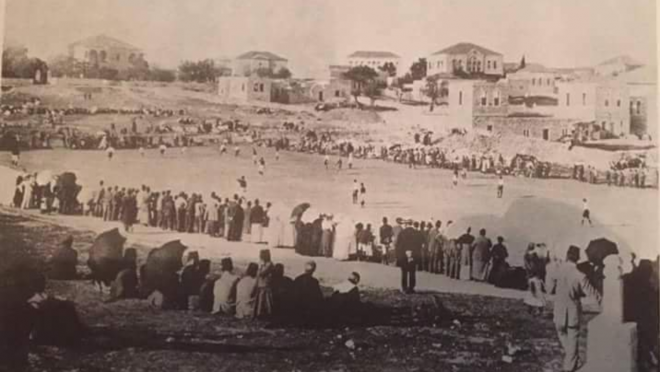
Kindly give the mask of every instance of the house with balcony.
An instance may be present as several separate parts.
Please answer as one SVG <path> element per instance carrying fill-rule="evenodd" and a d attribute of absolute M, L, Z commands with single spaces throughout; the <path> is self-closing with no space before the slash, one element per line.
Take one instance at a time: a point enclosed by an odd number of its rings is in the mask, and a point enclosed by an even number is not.
<path fill-rule="evenodd" d="M 504 63 L 502 54 L 472 43 L 465 42 L 461 42 L 448 47 L 427 56 L 427 76 L 438 74 L 443 75 L 451 75 L 460 77 L 462 75 L 473 75 L 483 77 L 494 77 L 496 78 L 504 76 Z"/>

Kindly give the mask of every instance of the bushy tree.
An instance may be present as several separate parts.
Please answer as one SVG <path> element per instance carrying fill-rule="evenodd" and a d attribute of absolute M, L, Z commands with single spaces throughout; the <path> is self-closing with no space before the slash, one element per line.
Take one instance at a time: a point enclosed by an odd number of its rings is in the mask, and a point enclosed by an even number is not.
<path fill-rule="evenodd" d="M 28 57 L 28 49 L 23 46 L 8 46 L 3 50 L 2 61 L 2 76 L 9 78 L 31 78 L 33 74 L 35 60 Z"/>
<path fill-rule="evenodd" d="M 202 83 L 207 82 L 215 82 L 217 78 L 221 74 L 220 69 L 216 68 L 213 60 L 209 59 L 198 61 L 185 61 L 178 67 L 179 75 L 179 79 L 186 82 L 193 81 Z"/>
<path fill-rule="evenodd" d="M 430 110 L 432 112 L 436 103 L 436 99 L 440 97 L 440 88 L 438 84 L 438 78 L 435 76 L 430 76 L 426 78 L 426 81 L 424 90 L 424 94 L 431 99 Z"/>
<path fill-rule="evenodd" d="M 391 62 L 386 62 L 386 63 L 379 67 L 380 70 L 386 73 L 390 77 L 395 77 L 397 72 L 395 64 Z"/>
<path fill-rule="evenodd" d="M 365 90 L 369 84 L 373 83 L 377 79 L 378 75 L 376 71 L 371 68 L 367 66 L 357 66 L 352 68 L 343 74 L 344 78 L 351 81 L 352 83 L 351 95 L 353 95 L 355 102 L 359 104 L 358 97 L 363 94 L 365 94 Z M 373 87 L 371 87 L 369 92 L 374 93 L 375 91 Z"/>
<path fill-rule="evenodd" d="M 163 69 L 156 67 L 152 67 L 149 72 L 149 80 L 153 81 L 164 82 L 172 82 L 176 80 L 176 72 L 172 70 Z"/>
<path fill-rule="evenodd" d="M 412 64 L 410 68 L 410 75 L 413 81 L 414 80 L 419 80 L 424 78 L 427 74 L 427 62 L 425 58 L 420 58 L 420 59 Z"/>

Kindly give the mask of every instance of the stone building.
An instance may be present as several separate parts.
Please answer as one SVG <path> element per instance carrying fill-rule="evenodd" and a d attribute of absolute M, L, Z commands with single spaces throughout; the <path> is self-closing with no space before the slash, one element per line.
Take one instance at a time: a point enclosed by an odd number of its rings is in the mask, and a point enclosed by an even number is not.
<path fill-rule="evenodd" d="M 272 98 L 271 94 L 273 81 L 272 79 L 262 78 L 255 76 L 249 76 L 245 77 L 241 76 L 229 76 L 218 78 L 218 95 L 225 99 L 235 100 L 243 102 L 252 101 L 271 102 Z"/>
<path fill-rule="evenodd" d="M 499 77 L 504 75 L 504 70 L 503 55 L 499 53 L 480 46 L 475 44 L 462 42 L 436 52 L 427 57 L 427 75 L 444 74 L 455 74 L 459 70 L 469 74 L 475 74 Z"/>
<path fill-rule="evenodd" d="M 110 68 L 121 72 L 130 69 L 137 63 L 144 60 L 144 54 L 141 49 L 120 40 L 104 35 L 97 35 L 73 43 L 68 46 L 68 50 L 69 56 L 79 61 L 87 63 L 94 67 L 103 68 Z"/>
<path fill-rule="evenodd" d="M 590 79 L 592 80 L 561 82 L 557 84 L 558 92 L 558 97 L 557 117 L 574 119 L 585 122 L 593 122 L 601 128 L 617 136 L 630 134 L 630 102 L 629 92 L 625 84 L 616 81 L 601 79 Z"/>
<path fill-rule="evenodd" d="M 511 96 L 549 96 L 554 97 L 556 94 L 556 83 L 560 76 L 558 72 L 552 69 L 539 64 L 533 64 L 531 63 L 522 68 L 506 75 L 510 85 Z"/>
<path fill-rule="evenodd" d="M 263 69 L 268 70 L 273 74 L 278 72 L 284 68 L 288 68 L 288 60 L 271 52 L 265 51 L 250 51 L 240 55 L 234 59 L 232 71 L 234 76 L 249 76 L 253 74 L 258 70 Z"/>
<path fill-rule="evenodd" d="M 657 139 L 658 122 L 657 105 L 657 71 L 655 66 L 646 66 L 618 75 L 615 80 L 625 85 L 628 89 L 629 95 L 630 133 L 640 136 L 647 135 Z"/>
<path fill-rule="evenodd" d="M 382 66 L 387 63 L 392 63 L 399 71 L 400 56 L 388 51 L 355 51 L 347 57 L 347 63 L 350 68 L 360 66 L 367 66 L 377 71 Z"/>

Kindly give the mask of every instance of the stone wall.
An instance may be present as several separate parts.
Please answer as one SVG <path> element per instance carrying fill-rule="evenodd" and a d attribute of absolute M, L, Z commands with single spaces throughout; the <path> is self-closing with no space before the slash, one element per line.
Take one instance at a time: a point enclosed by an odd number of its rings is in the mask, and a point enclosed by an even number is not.
<path fill-rule="evenodd" d="M 510 135 L 518 135 L 536 138 L 543 139 L 545 134 L 548 140 L 552 141 L 557 140 L 564 135 L 570 135 L 576 120 L 547 117 L 517 117 L 495 116 L 475 116 L 473 120 L 473 128 L 479 130 L 488 131 L 495 134 Z"/>

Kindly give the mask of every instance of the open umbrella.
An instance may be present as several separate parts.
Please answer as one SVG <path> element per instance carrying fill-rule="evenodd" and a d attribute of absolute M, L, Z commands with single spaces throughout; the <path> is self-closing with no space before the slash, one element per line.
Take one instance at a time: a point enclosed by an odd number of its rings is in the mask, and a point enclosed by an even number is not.
<path fill-rule="evenodd" d="M 305 202 L 300 204 L 293 208 L 290 218 L 301 218 L 303 213 L 311 206 L 310 203 Z"/>
<path fill-rule="evenodd" d="M 605 258 L 610 255 L 619 253 L 618 249 L 617 244 L 605 238 L 601 238 L 590 241 L 585 251 L 589 261 L 597 265 L 602 265 Z"/>
<path fill-rule="evenodd" d="M 183 267 L 182 260 L 184 252 L 187 248 L 180 240 L 175 240 L 166 243 L 159 248 L 155 248 L 149 252 L 146 262 L 142 269 L 142 286 L 141 290 L 144 295 L 148 295 L 154 290 L 158 290 L 167 295 L 172 295 L 176 290 L 175 286 L 177 278 L 177 272 Z"/>
<path fill-rule="evenodd" d="M 91 278 L 94 283 L 109 285 L 114 280 L 116 276 L 123 268 L 122 258 L 123 256 L 123 249 L 126 238 L 122 236 L 117 228 L 107 231 L 98 235 L 89 251 L 88 265 L 91 271 Z"/>

